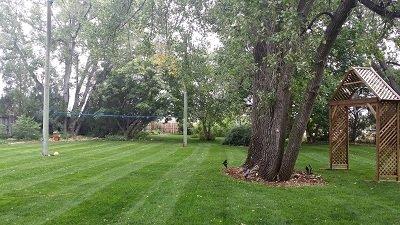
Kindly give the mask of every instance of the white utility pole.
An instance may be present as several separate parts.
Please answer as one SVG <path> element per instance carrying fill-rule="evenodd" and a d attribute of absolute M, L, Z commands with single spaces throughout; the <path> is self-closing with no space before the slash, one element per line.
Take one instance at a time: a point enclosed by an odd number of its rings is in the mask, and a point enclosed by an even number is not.
<path fill-rule="evenodd" d="M 188 52 L 189 42 L 188 44 L 189 38 L 187 32 L 184 36 L 185 51 L 184 56 L 184 70 L 185 76 L 183 80 L 183 92 L 184 102 L 183 121 L 183 147 L 186 147 L 187 145 L 187 134 L 188 116 L 188 103 L 187 88 L 186 83 L 188 79 L 187 78 L 188 74 L 189 75 L 190 70 L 189 65 Z"/>
<path fill-rule="evenodd" d="M 50 69 L 50 59 L 51 37 L 51 6 L 53 1 L 51 0 L 46 0 L 47 10 L 47 29 L 46 44 L 45 75 L 43 89 L 43 94 L 44 98 L 43 105 L 43 136 L 42 151 L 42 155 L 45 156 L 49 155 L 48 147 L 49 135 L 49 91 Z"/>
<path fill-rule="evenodd" d="M 183 121 L 183 146 L 186 147 L 187 145 L 187 128 L 188 110 L 187 93 L 186 84 L 183 85 L 184 103 Z"/>

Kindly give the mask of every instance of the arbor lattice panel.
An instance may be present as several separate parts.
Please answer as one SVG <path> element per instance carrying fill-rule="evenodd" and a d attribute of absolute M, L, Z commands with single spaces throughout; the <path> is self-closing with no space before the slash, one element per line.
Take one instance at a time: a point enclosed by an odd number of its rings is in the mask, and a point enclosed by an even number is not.
<path fill-rule="evenodd" d="M 348 166 L 348 106 L 341 106 L 331 106 L 330 111 L 331 118 L 330 121 L 330 148 L 331 160 L 330 164 L 331 168 L 338 169 L 342 168 L 347 170 Z"/>
<path fill-rule="evenodd" d="M 377 124 L 377 131 L 379 134 L 377 141 L 377 174 L 378 178 L 394 178 L 398 179 L 398 172 L 399 157 L 398 153 L 399 139 L 399 123 L 398 106 L 397 102 L 389 101 L 382 101 L 379 105 L 379 120 Z"/>

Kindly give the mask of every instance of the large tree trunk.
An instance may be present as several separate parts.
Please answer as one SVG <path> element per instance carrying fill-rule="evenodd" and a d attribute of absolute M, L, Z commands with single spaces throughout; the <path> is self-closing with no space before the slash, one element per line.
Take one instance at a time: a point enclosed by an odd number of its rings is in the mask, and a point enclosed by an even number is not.
<path fill-rule="evenodd" d="M 268 65 L 268 61 L 265 61 L 265 56 L 278 53 L 280 49 L 274 44 L 259 42 L 254 49 L 254 57 L 258 66 L 258 70 L 253 78 L 253 107 L 251 116 L 252 124 L 252 135 L 249 148 L 248 156 L 244 165 L 248 170 L 257 166 L 260 176 L 267 180 L 275 180 L 277 176 L 280 167 L 284 149 L 284 140 L 286 136 L 287 117 L 289 109 L 290 97 L 289 92 L 290 78 L 292 71 L 291 67 L 282 61 L 273 66 Z M 272 26 L 270 30 L 275 30 Z"/>
<path fill-rule="evenodd" d="M 267 180 L 276 180 L 281 164 L 284 151 L 284 143 L 286 136 L 289 118 L 289 113 L 291 104 L 290 85 L 291 76 L 294 70 L 292 65 L 284 61 L 284 52 L 291 48 L 291 44 L 284 44 L 281 46 L 263 41 L 260 41 L 254 45 L 253 55 L 257 66 L 256 74 L 253 76 L 252 85 L 253 103 L 251 116 L 252 134 L 247 158 L 243 166 L 246 169 L 257 169 L 260 176 Z M 309 13 L 314 1 L 310 1 L 300 0 L 297 9 L 301 21 L 305 22 L 305 19 Z M 279 25 L 274 21 L 265 21 L 266 30 L 267 32 L 266 36 L 272 35 L 279 30 Z M 267 61 L 268 56 L 276 55 L 277 53 L 280 57 L 277 63 Z M 304 25 L 299 29 L 304 31 Z"/>
<path fill-rule="evenodd" d="M 90 94 L 93 90 L 96 84 L 96 78 L 95 74 L 97 70 L 96 62 L 92 62 L 89 57 L 84 70 L 81 77 L 76 76 L 76 87 L 74 105 L 73 103 L 72 112 L 76 114 L 72 116 L 72 121 L 69 125 L 69 130 L 76 136 L 79 132 L 81 126 L 82 120 L 80 113 L 85 111 L 87 101 L 89 100 Z M 83 93 L 81 93 L 82 88 L 85 80 L 86 80 Z M 76 74 L 80 74 L 79 73 L 77 68 Z M 78 62 L 75 64 L 78 65 Z"/>
<path fill-rule="evenodd" d="M 318 47 L 315 58 L 314 71 L 314 76 L 309 83 L 303 99 L 304 100 L 300 108 L 300 112 L 296 118 L 289 136 L 289 141 L 282 161 L 282 165 L 279 172 L 279 180 L 288 180 L 293 172 L 298 155 L 302 139 L 307 123 L 309 120 L 312 110 L 314 104 L 320 88 L 328 56 L 335 41 L 343 25 L 347 19 L 351 11 L 356 6 L 357 0 L 343 0 L 334 14 L 332 19 L 325 32 L 325 38 Z"/>
<path fill-rule="evenodd" d="M 73 62 L 73 58 L 75 47 L 75 40 L 71 40 L 66 47 L 65 56 L 64 61 L 65 59 L 65 68 L 63 80 L 63 91 L 62 89 L 63 95 L 63 108 L 65 112 L 68 112 L 68 106 L 70 97 L 69 92 L 70 94 L 70 81 L 72 70 Z M 64 133 L 68 133 L 68 122 L 69 120 L 67 115 L 64 119 Z"/>
<path fill-rule="evenodd" d="M 354 143 L 359 133 L 358 133 L 360 128 L 362 129 L 364 129 L 360 127 L 360 114 L 362 109 L 359 107 L 353 107 L 355 108 L 350 108 L 349 113 L 350 116 L 349 121 L 349 142 Z"/>
<path fill-rule="evenodd" d="M 251 118 L 252 122 L 252 135 L 247 158 L 243 166 L 246 169 L 257 169 L 262 178 L 269 181 L 274 180 L 288 180 L 292 174 L 299 150 L 304 132 L 320 87 L 328 55 L 337 37 L 342 26 L 346 20 L 351 10 L 356 4 L 356 0 L 344 0 L 340 5 L 332 17 L 333 17 L 325 32 L 325 37 L 318 48 L 315 57 L 314 72 L 314 76 L 310 81 L 304 95 L 304 100 L 300 106 L 300 110 L 294 122 L 290 131 L 288 144 L 285 150 L 284 144 L 288 122 L 288 117 L 290 106 L 290 97 L 289 92 L 291 76 L 294 71 L 293 66 L 288 62 L 284 61 L 284 52 L 290 44 L 284 47 L 262 41 L 255 45 L 253 54 L 258 69 L 253 79 L 253 101 Z M 298 10 L 301 17 L 307 16 L 313 1 L 299 1 L 299 5 Z M 266 62 L 267 56 L 278 54 L 281 61 L 275 65 L 271 62 Z M 273 33 L 276 29 L 274 22 L 269 22 L 267 30 Z M 301 33 L 304 31 L 304 27 L 300 27 Z"/>

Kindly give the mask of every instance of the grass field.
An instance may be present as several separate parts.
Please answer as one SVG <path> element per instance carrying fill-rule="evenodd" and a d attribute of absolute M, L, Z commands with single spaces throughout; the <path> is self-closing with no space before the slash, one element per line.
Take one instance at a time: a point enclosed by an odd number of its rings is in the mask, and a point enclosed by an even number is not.
<path fill-rule="evenodd" d="M 28 144 L 0 145 L 0 224 L 240 224 L 400 224 L 400 184 L 393 182 L 373 182 L 375 165 L 374 158 L 374 147 L 351 147 L 350 152 L 350 171 L 332 171 L 326 170 L 328 159 L 327 145 L 303 146 L 297 166 L 303 169 L 307 163 L 313 165 L 315 172 L 323 175 L 329 184 L 321 187 L 285 188 L 274 188 L 256 184 L 237 181 L 223 175 L 221 162 L 226 159 L 233 165 L 240 165 L 245 157 L 245 148 L 223 146 L 218 143 L 203 143 L 192 140 L 188 148 L 181 148 L 178 137 L 169 137 L 140 142 L 123 142 L 89 141 L 52 144 L 51 150 L 60 152 L 60 156 L 44 158 L 39 156 L 40 144 Z"/>

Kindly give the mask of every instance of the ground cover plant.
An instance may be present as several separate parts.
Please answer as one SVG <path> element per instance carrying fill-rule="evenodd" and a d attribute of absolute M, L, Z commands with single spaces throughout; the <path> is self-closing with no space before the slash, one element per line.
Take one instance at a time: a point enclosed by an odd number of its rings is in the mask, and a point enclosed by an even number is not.
<path fill-rule="evenodd" d="M 373 182 L 375 158 L 374 147 L 358 146 L 350 146 L 350 171 L 334 171 L 326 170 L 328 163 L 328 145 L 303 145 L 295 168 L 303 170 L 308 163 L 313 166 L 314 172 L 322 175 L 327 182 L 326 186 L 289 188 L 271 187 L 260 184 L 235 180 L 223 173 L 223 160 L 227 159 L 229 166 L 240 166 L 246 153 L 246 148 L 221 145 L 220 141 L 212 142 L 201 142 L 193 139 L 187 148 L 181 148 L 180 136 L 151 136 L 145 141 L 108 141 L 102 140 L 53 143 L 50 150 L 61 153 L 58 157 L 41 158 L 39 143 L 0 145 L 0 224 L 311 224 L 400 224 L 399 212 L 400 192 L 399 184 L 394 182 Z"/>

